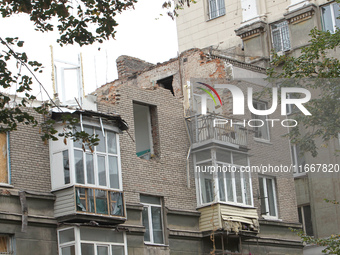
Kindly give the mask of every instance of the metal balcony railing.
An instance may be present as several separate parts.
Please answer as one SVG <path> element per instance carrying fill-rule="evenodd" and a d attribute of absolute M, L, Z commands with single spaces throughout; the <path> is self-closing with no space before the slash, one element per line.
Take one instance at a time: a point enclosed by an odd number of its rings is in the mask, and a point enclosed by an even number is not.
<path fill-rule="evenodd" d="M 77 213 L 81 213 L 101 215 L 108 216 L 125 217 L 125 204 L 124 199 L 123 192 L 104 189 L 99 188 L 95 188 L 76 186 L 75 190 L 76 208 Z"/>
<path fill-rule="evenodd" d="M 209 140 L 214 139 L 222 142 L 229 143 L 241 146 L 247 146 L 247 129 L 240 124 L 234 124 L 241 121 L 233 120 L 229 119 L 219 115 L 210 113 L 206 115 L 197 115 L 186 118 L 186 122 L 189 132 L 192 144 L 199 143 Z"/>

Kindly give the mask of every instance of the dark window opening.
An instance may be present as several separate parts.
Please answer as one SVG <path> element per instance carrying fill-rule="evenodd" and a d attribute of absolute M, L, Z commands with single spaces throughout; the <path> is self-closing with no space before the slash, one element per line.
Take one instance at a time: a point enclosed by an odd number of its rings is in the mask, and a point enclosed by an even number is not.
<path fill-rule="evenodd" d="M 311 209 L 310 205 L 304 205 L 306 206 L 302 206 L 298 207 L 298 213 L 299 221 L 303 226 L 304 233 L 309 236 L 313 236 L 313 230 L 311 213 Z"/>
<path fill-rule="evenodd" d="M 175 96 L 172 84 L 173 82 L 173 76 L 168 76 L 170 77 L 167 77 L 163 79 L 158 80 L 157 83 L 160 87 L 170 90 L 173 95 Z"/>

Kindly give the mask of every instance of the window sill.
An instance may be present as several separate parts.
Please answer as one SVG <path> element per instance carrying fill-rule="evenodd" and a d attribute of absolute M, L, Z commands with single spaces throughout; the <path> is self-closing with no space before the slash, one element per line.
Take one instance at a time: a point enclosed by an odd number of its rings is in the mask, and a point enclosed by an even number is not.
<path fill-rule="evenodd" d="M 220 15 L 216 17 L 212 18 L 209 18 L 205 21 L 207 22 L 211 21 L 226 15 L 227 14 L 222 14 L 224 15 Z"/>
<path fill-rule="evenodd" d="M 296 179 L 300 178 L 307 177 L 307 174 L 308 173 L 305 172 L 301 173 L 293 174 L 293 178 Z"/>
<path fill-rule="evenodd" d="M 145 245 L 159 247 L 169 247 L 169 245 L 162 244 L 158 244 L 154 243 L 144 242 Z"/>
<path fill-rule="evenodd" d="M 278 219 L 280 218 L 274 216 L 270 216 L 262 215 L 262 217 L 264 220 L 273 221 L 280 221 L 281 223 L 282 219 Z"/>
<path fill-rule="evenodd" d="M 273 144 L 271 143 L 270 140 L 263 139 L 254 137 L 254 141 L 266 144 L 271 145 Z"/>
<path fill-rule="evenodd" d="M 14 186 L 10 184 L 2 183 L 0 183 L 0 188 L 3 187 L 10 188 L 14 188 Z"/>
<path fill-rule="evenodd" d="M 225 205 L 238 207 L 243 208 L 255 209 L 255 207 L 250 205 L 240 204 L 228 202 L 218 201 L 220 202 L 215 202 L 207 203 L 199 205 L 198 205 L 196 209 L 205 208 L 203 207 L 211 206 L 215 204 L 221 204 Z"/>

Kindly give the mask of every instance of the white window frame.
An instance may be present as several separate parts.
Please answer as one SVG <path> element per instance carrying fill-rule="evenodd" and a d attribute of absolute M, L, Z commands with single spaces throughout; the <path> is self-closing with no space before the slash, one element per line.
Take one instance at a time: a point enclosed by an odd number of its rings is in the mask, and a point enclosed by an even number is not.
<path fill-rule="evenodd" d="M 58 245 L 58 250 L 60 255 L 62 255 L 62 248 L 68 247 L 74 245 L 75 247 L 75 255 L 80 255 L 81 253 L 81 244 L 84 243 L 93 244 L 95 248 L 95 254 L 93 255 L 97 255 L 97 251 L 96 247 L 99 246 L 108 246 L 109 248 L 109 255 L 113 255 L 111 247 L 114 246 L 124 246 L 124 255 L 128 255 L 127 246 L 127 241 L 126 234 L 127 233 L 123 232 L 123 243 L 112 242 L 108 242 L 88 241 L 84 241 L 80 239 L 80 227 L 69 227 L 67 228 L 58 229 L 57 231 Z M 60 243 L 60 239 L 59 235 L 60 231 L 68 230 L 73 228 L 75 239 L 76 240 L 61 244 Z"/>
<path fill-rule="evenodd" d="M 209 20 L 217 18 L 226 14 L 225 4 L 225 0 L 207 0 L 208 2 L 208 14 Z M 212 8 L 212 4 L 214 4 L 216 8 L 216 11 L 213 11 Z M 211 15 L 215 12 L 216 12 L 216 16 Z"/>
<path fill-rule="evenodd" d="M 277 31 L 279 32 L 281 44 L 280 50 L 276 51 L 279 53 L 282 53 L 291 49 L 291 41 L 290 43 L 291 38 L 290 36 L 288 22 L 285 20 L 278 22 L 271 25 L 271 30 L 272 46 L 275 51 L 275 45 L 273 33 Z M 288 39 L 289 45 L 285 45 L 283 38 L 284 29 L 286 29 L 286 31 L 288 35 Z M 279 27 L 276 28 L 273 28 L 274 25 Z"/>
<path fill-rule="evenodd" d="M 263 115 L 265 116 L 259 115 L 257 115 L 252 113 L 252 118 L 255 119 L 261 119 L 262 116 L 263 118 L 264 116 L 265 120 L 263 120 L 264 124 L 262 127 L 258 127 L 258 128 L 266 130 L 268 138 L 269 139 L 263 138 L 262 134 L 261 137 L 256 137 L 255 135 L 256 135 L 255 131 L 255 127 L 252 129 L 254 129 L 254 138 L 255 140 L 266 141 L 266 142 L 270 141 L 270 131 L 267 119 L 268 119 L 268 115 Z M 267 104 L 266 102 L 256 101 L 252 103 L 254 104 L 252 105 L 256 104 L 260 104 L 264 105 L 264 109 L 267 110 Z M 258 110 L 257 107 L 254 106 L 254 108 Z M 265 128 L 264 127 L 265 125 Z"/>
<path fill-rule="evenodd" d="M 242 198 L 242 203 L 237 201 L 237 195 L 236 186 L 235 173 L 231 171 L 231 176 L 233 195 L 233 201 L 228 201 L 227 181 L 226 174 L 223 172 L 224 191 L 226 201 L 221 201 L 219 191 L 219 178 L 217 172 L 213 173 L 213 177 L 212 179 L 214 184 L 214 188 L 213 193 L 214 191 L 213 201 L 205 203 L 203 201 L 202 182 L 201 173 L 195 171 L 196 179 L 197 180 L 196 187 L 198 187 L 197 192 L 197 203 L 198 207 L 205 206 L 216 202 L 224 204 L 241 206 L 244 207 L 254 207 L 252 184 L 251 174 L 249 171 L 249 178 L 248 176 L 249 183 L 250 195 L 249 193 L 251 204 L 246 204 L 245 192 L 246 193 L 244 185 L 245 183 L 245 177 L 243 172 L 240 172 L 240 178 L 241 186 L 242 194 L 241 192 Z M 231 153 L 231 163 L 228 163 L 217 161 L 215 156 L 216 150 L 214 149 L 208 149 L 211 150 L 212 155 L 210 159 L 200 160 L 202 161 L 197 161 L 196 154 L 194 154 L 195 170 L 197 165 L 211 162 L 211 166 L 215 166 L 215 169 L 217 169 L 217 165 L 221 165 L 226 167 L 230 166 L 231 167 L 236 167 L 239 171 L 241 167 L 245 167 L 238 165 L 234 164 L 233 153 L 238 153 L 245 154 L 247 158 L 247 163 L 249 167 L 249 158 L 247 154 L 239 152 L 227 151 Z"/>
<path fill-rule="evenodd" d="M 263 218 L 268 219 L 278 219 L 278 208 L 277 204 L 276 187 L 276 178 L 267 176 L 259 175 L 259 178 L 262 178 L 263 182 L 263 190 L 264 196 L 265 197 L 261 198 L 261 203 L 265 202 L 265 206 L 266 214 L 262 214 Z M 265 181 L 268 179 L 272 180 L 272 185 L 273 189 L 272 191 L 273 193 L 274 203 L 276 215 L 270 215 L 269 209 L 268 192 L 267 182 Z"/>
<path fill-rule="evenodd" d="M 13 254 L 13 255 L 15 254 L 14 247 L 14 243 L 13 236 L 6 234 L 0 234 L 0 237 L 4 237 L 8 239 L 8 248 L 7 252 L 4 252 L 4 253 L 0 251 L 0 255 L 4 254 L 5 255 L 9 255 Z"/>
<path fill-rule="evenodd" d="M 148 208 L 148 221 L 149 225 L 150 241 L 144 241 L 145 244 L 162 245 L 164 245 L 165 239 L 164 232 L 163 215 L 163 211 L 162 200 L 160 197 L 156 197 L 160 199 L 160 204 L 153 204 L 149 203 L 141 202 L 143 205 L 143 209 L 144 207 Z M 152 218 L 152 212 L 151 207 L 156 207 L 161 208 L 161 214 L 162 232 L 162 236 L 163 242 L 161 243 L 156 243 L 154 242 Z"/>
<path fill-rule="evenodd" d="M 336 21 L 337 17 L 335 17 L 334 10 L 334 5 L 338 5 L 338 7 L 340 7 L 338 3 L 334 2 L 332 3 L 331 3 L 327 5 L 321 6 L 321 9 L 324 7 L 326 6 L 330 6 L 331 14 L 331 20 L 333 27 L 333 31 L 329 31 L 330 33 L 334 34 L 337 28 L 336 25 Z M 324 31 L 328 31 L 327 30 L 325 30 L 324 24 L 322 24 L 322 30 Z M 322 9 L 321 11 L 321 15 L 322 15 L 321 20 L 322 22 L 323 18 Z"/>
<path fill-rule="evenodd" d="M 294 170 L 293 175 L 294 177 L 305 176 L 307 174 L 304 170 L 304 166 L 297 165 L 299 157 L 298 153 L 298 149 L 297 145 L 293 144 L 291 144 L 291 150 L 292 162 Z"/>

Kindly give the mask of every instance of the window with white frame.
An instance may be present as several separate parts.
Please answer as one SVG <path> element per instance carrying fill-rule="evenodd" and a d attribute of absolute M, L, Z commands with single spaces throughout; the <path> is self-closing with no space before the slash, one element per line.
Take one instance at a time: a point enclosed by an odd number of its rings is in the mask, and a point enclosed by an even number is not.
<path fill-rule="evenodd" d="M 3 234 L 0 234 L 0 255 L 5 254 L 7 255 L 14 254 L 14 252 L 12 238 L 11 236 Z"/>
<path fill-rule="evenodd" d="M 241 167 L 248 166 L 248 158 L 247 154 L 231 151 L 219 149 L 205 149 L 207 150 L 202 150 L 195 153 L 195 171 L 197 175 L 198 185 L 198 203 L 201 205 L 208 204 L 214 202 L 224 202 L 229 204 L 233 204 L 249 206 L 253 206 L 252 194 L 251 177 L 249 172 L 241 171 Z"/>
<path fill-rule="evenodd" d="M 266 176 L 260 176 L 259 179 L 260 198 L 261 208 L 261 215 L 271 217 L 278 218 L 277 201 L 276 195 L 276 191 L 275 178 Z"/>
<path fill-rule="evenodd" d="M 309 236 L 313 236 L 313 230 L 311 214 L 311 209 L 310 205 L 305 205 L 303 206 L 299 206 L 298 208 L 298 212 L 299 222 L 302 224 L 304 233 Z"/>
<path fill-rule="evenodd" d="M 266 115 L 258 115 L 252 114 L 252 118 L 256 120 L 252 122 L 254 133 L 254 137 L 260 139 L 266 140 L 270 140 L 269 133 L 269 129 Z M 267 110 L 267 104 L 263 102 L 253 102 L 253 105 L 255 109 L 260 110 Z"/>
<path fill-rule="evenodd" d="M 285 51 L 290 50 L 291 46 L 290 41 L 290 37 L 289 32 L 288 23 L 286 20 L 278 23 L 276 23 L 271 25 L 272 39 L 273 47 L 276 52 L 281 52 Z"/>
<path fill-rule="evenodd" d="M 301 153 L 300 147 L 297 145 L 291 145 L 292 162 L 294 167 L 294 175 L 297 175 L 305 173 L 305 167 L 306 161 L 303 153 Z"/>
<path fill-rule="evenodd" d="M 331 33 L 335 33 L 336 29 L 340 27 L 340 20 L 336 18 L 339 17 L 340 13 L 340 8 L 339 4 L 334 2 L 334 3 L 329 4 L 321 7 L 321 17 L 322 27 L 323 31 L 330 31 Z"/>
<path fill-rule="evenodd" d="M 225 7 L 225 0 L 208 0 L 209 10 L 209 19 L 212 19 L 220 16 L 225 15 L 226 12 Z"/>
<path fill-rule="evenodd" d="M 118 128 L 104 124 L 100 121 L 91 121 L 83 120 L 80 126 L 75 127 L 75 131 L 82 131 L 92 135 L 97 135 L 100 140 L 97 145 L 91 148 L 79 141 L 74 141 L 70 138 L 65 144 L 62 139 L 50 142 L 51 160 L 52 188 L 56 189 L 64 187 L 68 185 L 81 185 L 89 187 L 98 187 L 104 189 L 110 189 L 121 190 L 121 182 L 120 159 Z M 58 131 L 62 132 L 61 127 L 56 127 Z"/>
<path fill-rule="evenodd" d="M 143 205 L 142 219 L 145 230 L 144 239 L 145 243 L 158 244 L 164 244 L 163 224 L 162 209 L 162 203 L 161 198 L 152 196 L 140 195 L 140 200 Z"/>
<path fill-rule="evenodd" d="M 0 184 L 10 184 L 10 174 L 9 169 L 10 167 L 9 162 L 8 143 L 8 133 L 1 133 L 0 136 L 0 146 L 2 154 L 1 152 L 0 156 Z"/>
<path fill-rule="evenodd" d="M 123 255 L 127 254 L 126 239 L 125 233 L 110 229 L 83 227 L 72 227 L 58 230 L 58 234 L 59 252 L 60 255 Z"/>

